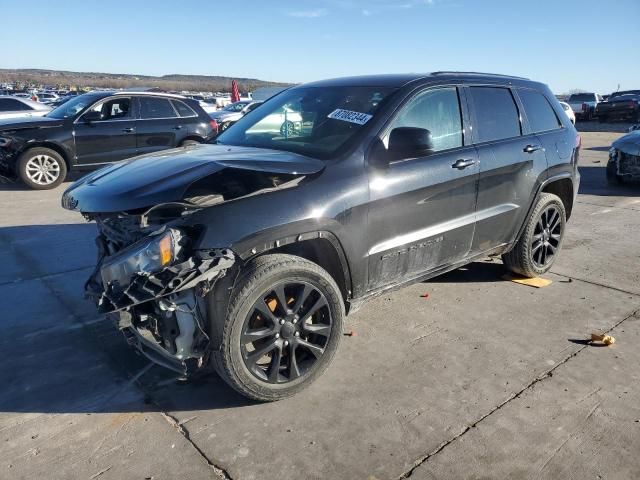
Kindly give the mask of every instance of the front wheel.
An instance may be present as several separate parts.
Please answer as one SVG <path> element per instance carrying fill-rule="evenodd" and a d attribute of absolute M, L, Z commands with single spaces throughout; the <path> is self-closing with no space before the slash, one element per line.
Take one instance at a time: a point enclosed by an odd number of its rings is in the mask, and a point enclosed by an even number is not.
<path fill-rule="evenodd" d="M 17 163 L 19 177 L 30 189 L 43 190 L 53 189 L 63 182 L 67 173 L 67 169 L 66 164 L 62 156 L 55 151 L 47 148 L 32 148 L 22 153 Z"/>
<path fill-rule="evenodd" d="M 212 363 L 217 372 L 230 386 L 248 398 L 260 401 L 274 401 L 293 395 L 309 385 L 324 372 L 336 352 L 342 333 L 344 307 L 339 289 L 332 277 L 321 267 L 302 258 L 290 255 L 274 254 L 253 259 L 243 270 L 230 296 L 228 308 L 221 308 L 220 300 L 210 296 L 210 312 L 217 312 L 211 322 L 213 348 Z"/>
<path fill-rule="evenodd" d="M 201 141 L 194 139 L 185 139 L 187 140 L 183 140 L 180 144 L 180 147 L 194 146 L 202 143 Z"/>
<path fill-rule="evenodd" d="M 520 237 L 512 250 L 501 256 L 506 267 L 513 272 L 531 278 L 544 274 L 551 268 L 561 247 L 566 223 L 566 211 L 562 200 L 556 195 L 549 193 L 541 193 Z"/>

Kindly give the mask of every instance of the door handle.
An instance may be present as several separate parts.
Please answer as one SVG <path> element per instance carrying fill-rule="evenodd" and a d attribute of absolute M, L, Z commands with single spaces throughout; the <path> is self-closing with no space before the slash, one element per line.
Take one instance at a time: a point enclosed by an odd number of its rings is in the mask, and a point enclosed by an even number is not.
<path fill-rule="evenodd" d="M 452 164 L 452 168 L 455 168 L 461 170 L 465 168 L 475 164 L 475 160 L 469 159 L 460 159 L 456 161 L 456 162 Z"/>
<path fill-rule="evenodd" d="M 131 133 L 135 130 L 133 129 L 135 128 L 129 127 L 122 129 L 122 132 L 127 133 Z"/>
<path fill-rule="evenodd" d="M 536 151 L 541 150 L 543 147 L 539 145 L 534 145 L 528 144 L 530 145 L 525 146 L 523 150 L 526 153 L 532 153 Z"/>

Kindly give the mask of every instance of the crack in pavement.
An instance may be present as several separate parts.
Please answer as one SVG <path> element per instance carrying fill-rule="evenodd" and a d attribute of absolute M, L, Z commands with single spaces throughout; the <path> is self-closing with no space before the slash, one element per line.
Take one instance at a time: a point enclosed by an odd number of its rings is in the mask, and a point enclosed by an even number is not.
<path fill-rule="evenodd" d="M 398 480 L 406 479 L 411 477 L 415 470 L 464 435 L 470 430 L 478 425 L 478 424 L 498 411 L 513 400 L 521 397 L 523 393 L 530 389 L 538 383 L 553 376 L 553 372 L 560 367 L 576 356 L 590 345 L 584 344 L 553 367 L 536 377 L 524 387 L 518 391 L 512 394 L 499 404 L 471 424 L 465 426 L 460 432 L 449 439 L 441 443 L 436 449 L 415 461 L 412 467 L 398 477 Z M 609 333 L 627 320 L 636 316 L 640 313 L 640 309 L 636 309 L 608 329 L 603 333 Z"/>
<path fill-rule="evenodd" d="M 225 470 L 211 462 L 204 452 L 190 439 L 190 435 L 188 431 L 176 418 L 165 412 L 161 411 L 160 413 L 167 422 L 178 431 L 205 461 L 217 476 L 219 478 L 225 480 L 232 480 L 229 474 Z"/>
<path fill-rule="evenodd" d="M 640 294 L 609 285 L 600 283 L 595 281 L 585 279 L 568 275 L 554 270 L 551 270 L 549 273 L 564 277 L 581 282 L 608 289 L 620 292 L 626 294 L 636 296 L 640 296 Z"/>

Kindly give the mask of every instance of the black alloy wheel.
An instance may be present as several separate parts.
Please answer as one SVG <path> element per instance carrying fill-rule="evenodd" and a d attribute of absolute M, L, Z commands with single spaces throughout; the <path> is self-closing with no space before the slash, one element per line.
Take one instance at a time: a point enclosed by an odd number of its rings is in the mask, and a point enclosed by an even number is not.
<path fill-rule="evenodd" d="M 561 220 L 561 214 L 558 208 L 554 205 L 549 205 L 539 216 L 531 241 L 531 257 L 532 261 L 536 267 L 543 269 L 553 261 L 555 255 L 559 248 L 562 237 L 562 231 L 563 223 Z"/>
<path fill-rule="evenodd" d="M 301 281 L 289 282 L 285 281 L 271 288 L 258 298 L 244 322 L 241 339 L 241 347 L 244 361 L 248 370 L 260 380 L 270 383 L 286 383 L 308 374 L 325 352 L 325 347 L 332 330 L 332 317 L 326 298 L 317 288 L 306 282 Z"/>

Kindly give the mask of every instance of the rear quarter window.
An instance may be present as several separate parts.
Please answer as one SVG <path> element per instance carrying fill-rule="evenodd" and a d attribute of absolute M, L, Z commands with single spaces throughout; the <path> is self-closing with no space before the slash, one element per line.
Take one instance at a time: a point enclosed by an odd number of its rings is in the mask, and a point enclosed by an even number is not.
<path fill-rule="evenodd" d="M 171 102 L 178 113 L 180 117 L 193 117 L 197 116 L 196 112 L 183 102 L 176 100 L 172 100 Z"/>
<path fill-rule="evenodd" d="M 504 139 L 516 137 L 521 135 L 521 128 L 519 114 L 516 104 L 509 89 L 501 87 L 470 87 L 469 89 L 475 112 L 476 123 L 475 127 L 477 140 L 479 142 L 484 142 Z"/>
<path fill-rule="evenodd" d="M 562 125 L 555 112 L 544 95 L 533 90 L 522 89 L 517 92 L 521 100 L 528 120 L 531 128 L 534 133 L 542 132 L 561 128 Z"/>

